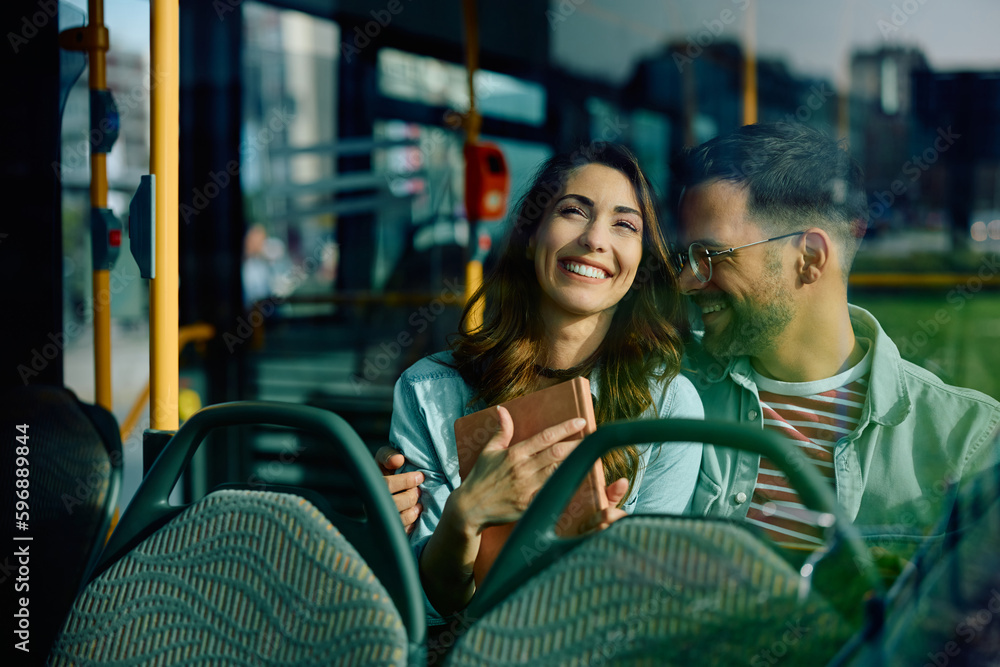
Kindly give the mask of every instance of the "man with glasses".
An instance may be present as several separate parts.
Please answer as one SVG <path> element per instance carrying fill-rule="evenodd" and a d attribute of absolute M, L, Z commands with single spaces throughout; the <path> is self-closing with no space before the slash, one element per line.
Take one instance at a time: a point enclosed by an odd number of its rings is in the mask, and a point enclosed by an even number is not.
<path fill-rule="evenodd" d="M 848 514 L 858 525 L 893 525 L 897 532 L 920 533 L 933 523 L 947 494 L 947 484 L 984 468 L 1000 459 L 992 435 L 1000 423 L 1000 403 L 978 392 L 946 385 L 930 373 L 900 358 L 897 348 L 870 313 L 848 303 L 847 276 L 865 231 L 867 203 L 861 168 L 835 141 L 810 128 L 783 123 L 745 126 L 684 153 L 679 174 L 684 188 L 679 207 L 679 245 L 673 255 L 681 286 L 701 315 L 705 333 L 689 348 L 686 373 L 702 395 L 707 419 L 731 420 L 775 430 L 793 442 L 829 481 Z M 693 508 L 695 513 L 748 519 L 788 548 L 811 550 L 822 542 L 816 516 L 804 510 L 783 475 L 767 460 L 750 453 L 706 445 Z"/>

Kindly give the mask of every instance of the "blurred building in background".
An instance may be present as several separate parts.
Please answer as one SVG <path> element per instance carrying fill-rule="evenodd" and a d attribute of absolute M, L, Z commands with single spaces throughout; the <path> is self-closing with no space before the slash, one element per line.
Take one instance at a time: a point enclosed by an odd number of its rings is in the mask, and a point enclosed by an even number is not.
<path fill-rule="evenodd" d="M 364 0 L 207 1 L 180 0 L 180 323 L 208 322 L 218 333 L 211 343 L 185 353 L 183 367 L 207 404 L 236 399 L 263 398 L 321 404 L 350 415 L 371 444 L 384 436 L 393 383 L 403 368 L 425 354 L 443 348 L 457 327 L 464 291 L 466 261 L 480 245 L 498 247 L 508 227 L 503 221 L 471 225 L 464 211 L 463 119 L 470 106 L 462 3 L 452 0 L 389 3 Z M 876 27 L 879 9 L 826 5 L 805 11 L 799 3 L 615 3 L 608 0 L 528 0 L 516 3 L 478 2 L 478 67 L 472 83 L 482 120 L 481 139 L 500 146 L 510 170 L 512 207 L 542 159 L 598 141 L 622 142 L 635 150 L 660 196 L 660 213 L 671 225 L 677 194 L 670 179 L 672 155 L 743 124 L 748 99 L 755 99 L 758 120 L 806 123 L 843 136 L 865 169 L 870 197 L 870 232 L 859 256 L 851 298 L 875 311 L 908 357 L 953 382 L 1000 394 L 981 357 L 1000 348 L 994 286 L 983 275 L 1000 244 L 1000 63 L 978 70 L 935 67 L 935 48 L 943 31 L 925 43 L 900 36 L 940 9 L 928 2 L 887 33 Z M 44 163 L 58 165 L 59 186 L 45 181 L 38 193 L 60 186 L 61 264 L 61 314 L 37 329 L 43 335 L 70 321 L 85 325 L 90 303 L 88 98 L 85 74 L 72 89 L 61 125 L 39 129 L 62 134 L 61 151 L 46 152 Z M 122 220 L 149 158 L 149 45 L 126 37 L 149 4 L 141 0 L 106 0 L 106 17 L 111 33 L 107 78 L 121 115 L 122 132 L 108 159 L 109 205 Z M 111 309 L 119 330 L 139 329 L 148 316 L 148 293 L 127 250 L 126 232 Z M 138 358 L 113 366 L 128 375 L 116 385 L 116 411 L 129 410 L 147 363 Z M 89 338 L 68 340 L 68 382 L 87 398 L 89 380 L 76 373 L 92 355 Z M 952 323 L 920 346 L 911 343 L 921 324 L 943 310 Z M 754 96 L 747 97 L 746 59 L 755 63 Z M 840 26 L 817 25 L 813 12 L 843 19 Z M 767 46 L 756 50 L 745 29 L 754 25 Z M 816 64 L 835 45 L 844 62 Z M 958 301 L 950 296 L 976 282 L 983 288 Z M 914 273 L 933 277 L 934 288 L 915 287 Z M 949 5 L 947 18 L 963 13 L 968 24 L 974 13 Z M 221 449 L 251 468 L 261 461 Z M 872 273 L 892 274 L 890 283 L 864 280 Z M 12 107 L 9 128 L 25 124 Z M 36 195 L 31 215 L 49 200 Z"/>

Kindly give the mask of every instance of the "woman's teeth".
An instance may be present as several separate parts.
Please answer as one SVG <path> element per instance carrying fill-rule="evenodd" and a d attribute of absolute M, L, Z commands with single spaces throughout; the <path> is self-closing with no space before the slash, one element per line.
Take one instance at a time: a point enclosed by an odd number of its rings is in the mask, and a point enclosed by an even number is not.
<path fill-rule="evenodd" d="M 609 277 L 603 270 L 590 266 L 572 262 L 564 263 L 564 267 L 571 272 L 588 277 L 601 279 Z"/>

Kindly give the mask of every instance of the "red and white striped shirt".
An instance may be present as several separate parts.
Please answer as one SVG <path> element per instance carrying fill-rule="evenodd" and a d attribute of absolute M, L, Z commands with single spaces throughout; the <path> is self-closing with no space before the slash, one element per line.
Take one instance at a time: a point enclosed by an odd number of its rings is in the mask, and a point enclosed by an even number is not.
<path fill-rule="evenodd" d="M 871 362 L 868 354 L 854 367 L 833 377 L 814 382 L 790 383 L 778 381 L 753 373 L 760 397 L 764 427 L 778 433 L 792 442 L 815 466 L 818 471 L 835 487 L 834 449 L 838 441 L 855 430 L 860 419 L 868 388 L 868 377 Z M 823 528 L 817 524 L 818 514 L 805 508 L 783 473 L 766 458 L 761 457 L 756 485 L 747 516 L 748 521 L 763 529 L 778 545 L 788 548 L 812 550 L 823 544 Z"/>

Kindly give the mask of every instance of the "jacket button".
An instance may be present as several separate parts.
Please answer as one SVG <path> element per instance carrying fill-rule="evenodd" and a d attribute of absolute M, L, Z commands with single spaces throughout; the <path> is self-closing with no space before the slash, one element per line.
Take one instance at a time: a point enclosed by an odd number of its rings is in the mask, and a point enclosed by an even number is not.
<path fill-rule="evenodd" d="M 758 413 L 756 410 L 750 410 L 747 415 L 748 419 L 752 421 L 756 420 Z"/>
<path fill-rule="evenodd" d="M 747 499 L 746 493 L 742 492 L 738 492 L 733 496 L 733 500 L 735 504 L 739 505 L 744 503 Z"/>

